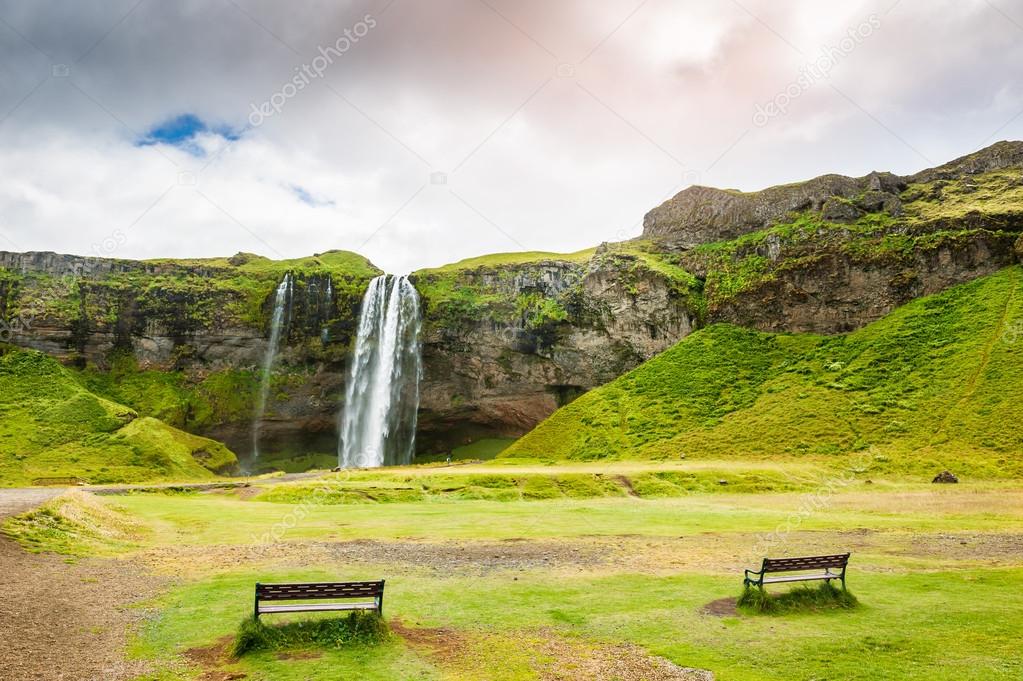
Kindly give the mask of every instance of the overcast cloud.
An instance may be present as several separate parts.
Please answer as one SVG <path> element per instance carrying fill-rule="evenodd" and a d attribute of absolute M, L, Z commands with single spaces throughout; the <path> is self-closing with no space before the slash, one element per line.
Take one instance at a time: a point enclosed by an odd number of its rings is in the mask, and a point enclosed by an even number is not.
<path fill-rule="evenodd" d="M 860 175 L 875 169 L 910 173 L 1005 139 L 1023 138 L 1023 0 L 893 0 L 836 3 L 825 11 L 820 0 L 384 0 L 353 2 L 246 0 L 0 1 L 0 250 L 40 250 L 137 258 L 229 255 L 242 250 L 274 257 L 295 257 L 337 248 L 359 251 L 388 271 L 401 272 L 490 252 L 521 250 L 568 251 L 639 235 L 643 213 L 691 183 L 753 190 L 829 172 Z"/>

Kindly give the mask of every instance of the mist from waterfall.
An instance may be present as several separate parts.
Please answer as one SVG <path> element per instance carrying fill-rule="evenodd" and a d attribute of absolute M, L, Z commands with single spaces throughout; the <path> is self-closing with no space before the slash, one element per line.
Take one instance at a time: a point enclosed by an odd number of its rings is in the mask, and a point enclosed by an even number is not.
<path fill-rule="evenodd" d="M 421 348 L 419 337 L 422 323 L 418 293 L 406 276 L 381 275 L 372 280 L 363 299 L 354 353 L 350 364 L 345 400 L 340 417 L 338 453 L 339 467 L 358 468 L 408 464 L 413 461 L 421 372 Z"/>
<path fill-rule="evenodd" d="M 292 297 L 293 284 L 291 274 L 287 273 L 276 289 L 273 314 L 271 319 L 270 336 L 268 345 L 263 364 L 260 387 L 255 410 L 252 433 L 253 447 L 252 456 L 254 461 L 258 459 L 260 454 L 259 443 L 262 422 L 269 394 L 271 375 L 278 350 L 289 299 Z"/>

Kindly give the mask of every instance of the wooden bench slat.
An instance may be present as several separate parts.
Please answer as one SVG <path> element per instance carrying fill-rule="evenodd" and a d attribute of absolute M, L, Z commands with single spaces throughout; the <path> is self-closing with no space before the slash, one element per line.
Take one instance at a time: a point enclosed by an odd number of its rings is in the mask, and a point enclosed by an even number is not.
<path fill-rule="evenodd" d="M 259 614 L 272 613 L 303 612 L 341 611 L 352 610 L 376 610 L 378 605 L 374 602 L 367 602 L 365 603 L 335 603 L 291 605 L 259 606 Z"/>
<path fill-rule="evenodd" d="M 812 575 L 802 575 L 783 577 L 764 578 L 763 582 L 764 584 L 773 583 L 796 582 L 801 581 L 841 579 L 840 575 L 834 574 L 814 574 Z"/>

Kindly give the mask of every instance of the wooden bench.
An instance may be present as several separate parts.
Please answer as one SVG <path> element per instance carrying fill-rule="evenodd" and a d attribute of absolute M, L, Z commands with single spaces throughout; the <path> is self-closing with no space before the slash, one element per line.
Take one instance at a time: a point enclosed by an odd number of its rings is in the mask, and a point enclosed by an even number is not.
<path fill-rule="evenodd" d="M 765 584 L 820 580 L 826 580 L 829 584 L 831 580 L 840 580 L 845 589 L 845 575 L 850 553 L 834 555 L 787 558 L 764 558 L 760 571 L 745 570 L 744 587 L 757 586 L 762 589 Z M 809 573 L 774 577 L 766 577 L 772 573 L 789 573 L 791 572 Z M 832 573 L 833 569 L 841 571 Z"/>
<path fill-rule="evenodd" d="M 302 612 L 318 612 L 371 610 L 382 616 L 382 609 L 385 580 L 362 582 L 302 583 L 274 584 L 256 583 L 254 614 L 257 621 L 261 614 Z M 351 601 L 357 598 L 359 602 L 330 603 L 314 602 L 286 605 L 262 605 L 266 601 L 313 601 L 344 600 Z"/>

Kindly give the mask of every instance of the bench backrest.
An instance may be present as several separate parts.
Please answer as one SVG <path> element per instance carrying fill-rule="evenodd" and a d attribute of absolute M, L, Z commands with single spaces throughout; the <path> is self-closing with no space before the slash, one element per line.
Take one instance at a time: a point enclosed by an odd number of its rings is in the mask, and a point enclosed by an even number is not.
<path fill-rule="evenodd" d="M 847 566 L 850 554 L 846 554 L 787 558 L 764 558 L 762 569 L 765 572 L 782 572 L 811 570 L 825 568 L 843 568 Z"/>
<path fill-rule="evenodd" d="M 384 580 L 379 581 L 361 582 L 302 583 L 282 584 L 256 584 L 256 601 L 289 600 L 341 599 L 354 598 L 374 598 L 382 595 L 384 590 Z"/>

